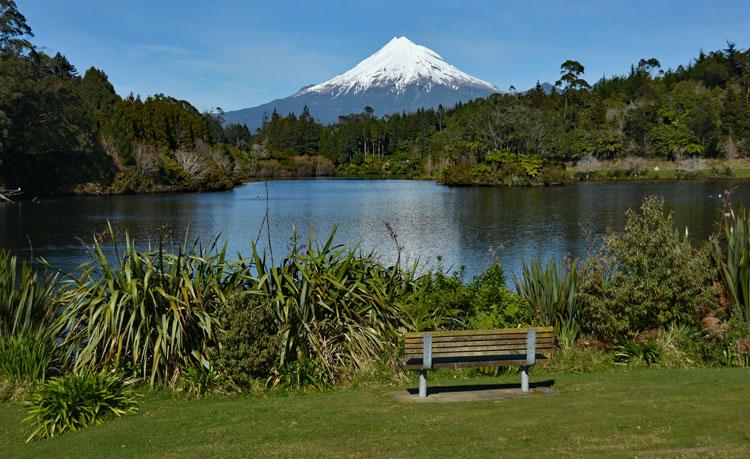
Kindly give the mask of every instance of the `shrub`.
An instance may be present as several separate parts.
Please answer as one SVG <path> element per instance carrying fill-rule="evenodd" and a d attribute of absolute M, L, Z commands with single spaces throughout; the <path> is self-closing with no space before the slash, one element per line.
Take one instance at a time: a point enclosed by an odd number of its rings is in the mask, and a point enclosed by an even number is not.
<path fill-rule="evenodd" d="M 410 299 L 408 309 L 417 330 L 457 329 L 466 328 L 497 328 L 514 327 L 531 322 L 533 317 L 531 309 L 527 301 L 508 289 L 503 268 L 496 262 L 465 285 L 463 281 L 463 268 L 449 275 L 439 270 L 424 275 L 418 279 L 414 293 Z"/>
<path fill-rule="evenodd" d="M 131 372 L 153 385 L 157 383 L 171 384 L 175 382 L 181 367 L 208 362 L 208 351 L 217 345 L 216 334 L 219 325 L 216 312 L 232 293 L 239 274 L 229 275 L 225 256 L 225 248 L 219 249 L 213 244 L 206 249 L 196 244 L 189 246 L 184 243 L 174 252 L 166 252 L 162 241 L 155 250 L 139 251 L 126 233 L 123 256 L 117 255 L 116 263 L 112 264 L 105 256 L 99 244 L 95 243 L 96 263 L 87 268 L 80 279 L 69 283 L 60 320 L 65 329 L 64 345 L 75 350 L 75 368 L 91 367 L 96 368 L 108 367 Z M 115 236 L 110 226 L 110 235 L 116 248 Z"/>
<path fill-rule="evenodd" d="M 295 175 L 299 177 L 307 177 L 330 176 L 334 175 L 336 171 L 335 167 L 331 160 L 324 156 L 316 155 L 311 156 L 307 155 L 302 155 L 300 156 L 294 156 L 293 160 Z"/>
<path fill-rule="evenodd" d="M 439 269 L 426 273 L 416 280 L 416 286 L 413 293 L 407 302 L 406 311 L 412 321 L 414 330 L 431 330 L 463 328 L 469 300 L 466 288 L 463 282 L 463 267 L 449 274 Z"/>
<path fill-rule="evenodd" d="M 470 328 L 502 328 L 515 327 L 531 323 L 533 319 L 532 309 L 528 301 L 522 297 L 510 291 L 507 286 L 504 271 L 499 263 L 495 262 L 489 268 L 473 278 L 466 288 L 468 305 L 468 315 L 465 320 Z"/>
<path fill-rule="evenodd" d="M 70 430 L 74 431 L 104 422 L 108 416 L 119 416 L 136 412 L 138 408 L 135 396 L 122 377 L 113 374 L 92 372 L 87 369 L 77 373 L 70 373 L 64 376 L 51 379 L 39 388 L 25 404 L 29 414 L 25 421 L 28 425 L 29 435 L 26 441 L 56 436 Z"/>
<path fill-rule="evenodd" d="M 11 401 L 22 399 L 31 387 L 31 383 L 27 380 L 11 380 L 4 377 L 0 376 L 0 403 L 5 403 Z"/>
<path fill-rule="evenodd" d="M 622 234 L 610 233 L 606 237 L 600 258 L 590 259 L 586 267 L 586 275 L 581 287 L 581 298 L 584 304 L 584 330 L 612 343 L 632 339 L 642 331 L 662 329 L 673 323 L 678 324 L 696 325 L 704 309 L 712 307 L 718 293 L 714 285 L 716 274 L 707 252 L 693 249 L 687 238 L 679 235 L 674 226 L 671 214 L 665 214 L 662 201 L 652 196 L 643 201 L 640 211 L 628 210 L 626 227 Z"/>
<path fill-rule="evenodd" d="M 220 335 L 221 348 L 215 360 L 215 369 L 229 379 L 233 385 L 245 389 L 253 386 L 253 381 L 259 379 L 265 380 L 278 363 L 280 352 L 280 340 L 274 314 L 270 307 L 269 299 L 256 292 L 248 292 L 234 298 L 221 308 L 218 313 L 222 331 Z"/>
<path fill-rule="evenodd" d="M 705 338 L 700 331 L 690 326 L 672 324 L 667 328 L 660 331 L 655 339 L 659 358 L 658 362 L 660 366 L 668 368 L 690 368 L 708 363 L 720 361 L 720 355 L 717 355 L 718 346 Z"/>

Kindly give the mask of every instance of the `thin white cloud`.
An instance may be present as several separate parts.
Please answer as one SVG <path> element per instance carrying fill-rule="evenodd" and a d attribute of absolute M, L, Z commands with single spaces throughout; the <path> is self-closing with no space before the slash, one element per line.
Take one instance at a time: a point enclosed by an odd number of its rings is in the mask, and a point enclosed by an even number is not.
<path fill-rule="evenodd" d="M 126 50 L 131 57 L 139 57 L 151 55 L 163 55 L 184 56 L 190 54 L 188 50 L 182 47 L 162 44 L 138 44 L 136 45 L 130 45 L 126 46 Z"/>

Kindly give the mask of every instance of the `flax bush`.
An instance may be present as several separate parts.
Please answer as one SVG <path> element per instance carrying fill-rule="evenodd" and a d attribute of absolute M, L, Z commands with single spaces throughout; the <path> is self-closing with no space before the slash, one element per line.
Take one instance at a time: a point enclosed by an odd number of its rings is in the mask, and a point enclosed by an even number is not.
<path fill-rule="evenodd" d="M 225 249 L 212 244 L 208 248 L 183 243 L 173 251 L 168 251 L 161 242 L 155 249 L 140 251 L 126 233 L 122 255 L 118 252 L 113 263 L 107 258 L 99 244 L 95 242 L 96 261 L 87 266 L 80 278 L 67 283 L 63 309 L 59 319 L 65 347 L 74 351 L 75 369 L 110 367 L 131 373 L 152 384 L 175 384 L 182 366 L 208 363 L 210 350 L 218 346 L 217 333 L 219 325 L 217 311 L 234 291 L 241 270 L 232 272 L 225 258 Z M 118 247 L 114 232 L 110 229 L 113 246 Z"/>
<path fill-rule="evenodd" d="M 307 373 L 309 368 L 316 368 L 324 381 L 333 382 L 350 372 L 368 369 L 378 360 L 394 356 L 400 334 L 412 325 L 404 311 L 404 300 L 413 288 L 412 273 L 395 266 L 390 268 L 383 265 L 374 253 L 361 253 L 357 247 L 349 248 L 334 244 L 335 229 L 324 242 L 315 242 L 310 235 L 304 245 L 293 238 L 290 252 L 277 266 L 273 266 L 253 247 L 253 257 L 257 276 L 252 287 L 266 297 L 275 316 L 280 344 L 277 371 L 282 376 L 293 369 L 295 376 L 291 380 Z"/>
<path fill-rule="evenodd" d="M 520 279 L 515 279 L 516 288 L 519 294 L 530 303 L 538 320 L 544 325 L 549 325 L 553 326 L 560 342 L 569 347 L 575 340 L 581 328 L 582 303 L 579 292 L 581 279 L 577 260 L 572 260 L 568 262 L 559 262 L 553 259 L 543 265 L 541 259 L 535 258 L 528 263 L 524 262 Z"/>
<path fill-rule="evenodd" d="M 723 231 L 716 237 L 712 239 L 713 253 L 723 281 L 727 288 L 732 304 L 731 315 L 738 321 L 750 324 L 750 212 L 743 207 L 736 211 L 731 211 L 729 219 L 723 223 Z"/>
<path fill-rule="evenodd" d="M 138 409 L 136 396 L 122 377 L 117 375 L 103 372 L 98 373 L 85 369 L 77 373 L 70 373 L 64 376 L 53 378 L 37 389 L 29 400 L 25 402 L 28 412 L 26 420 L 29 433 L 27 442 L 38 439 L 53 437 L 69 431 L 74 431 L 104 422 L 107 417 L 135 413 Z"/>

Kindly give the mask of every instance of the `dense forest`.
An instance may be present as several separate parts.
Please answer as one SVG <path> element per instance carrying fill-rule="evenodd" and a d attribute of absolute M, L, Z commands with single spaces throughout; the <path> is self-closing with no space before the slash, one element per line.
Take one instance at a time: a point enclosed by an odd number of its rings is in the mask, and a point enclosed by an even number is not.
<path fill-rule="evenodd" d="M 144 99 L 132 95 L 123 99 L 117 95 L 105 72 L 91 67 L 81 76 L 73 65 L 61 54 L 49 55 L 31 43 L 32 31 L 12 0 L 0 0 L 0 188 L 22 188 L 27 195 L 74 192 L 85 193 L 111 193 L 178 190 L 226 189 L 246 179 L 249 173 L 247 148 L 251 137 L 248 130 L 239 126 L 223 127 L 218 113 L 201 113 L 187 102 L 158 94 Z"/>
<path fill-rule="evenodd" d="M 570 59 L 563 63 L 553 91 L 547 91 L 539 83 L 532 91 L 500 93 L 453 107 L 379 116 L 368 106 L 360 113 L 343 116 L 333 125 L 318 124 L 306 109 L 302 114 L 269 113 L 262 127 L 252 134 L 245 126 L 224 124 L 221 109 L 203 114 L 187 102 L 163 95 L 119 97 L 101 69 L 89 68 L 82 76 L 62 54 L 48 55 L 31 43 L 32 31 L 12 0 L 0 1 L 0 188 L 22 187 L 27 193 L 107 193 L 226 189 L 252 177 L 299 177 L 322 176 L 432 178 L 447 184 L 487 184 L 524 185 L 561 183 L 572 178 L 571 165 L 584 177 L 617 162 L 626 176 L 637 176 L 645 170 L 647 160 L 671 161 L 688 171 L 700 169 L 701 160 L 715 160 L 709 173 L 720 177 L 733 174 L 732 162 L 750 152 L 750 52 L 728 42 L 725 49 L 701 54 L 687 65 L 663 71 L 657 58 L 642 59 L 625 74 L 601 79 L 592 85 L 584 79 L 584 64 Z M 717 169 L 715 162 L 727 165 Z"/>

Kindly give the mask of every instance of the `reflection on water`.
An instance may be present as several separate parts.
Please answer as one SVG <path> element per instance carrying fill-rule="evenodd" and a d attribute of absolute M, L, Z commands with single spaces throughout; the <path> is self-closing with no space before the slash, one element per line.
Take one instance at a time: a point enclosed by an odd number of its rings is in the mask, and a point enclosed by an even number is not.
<path fill-rule="evenodd" d="M 518 272 L 521 260 L 534 256 L 583 256 L 608 229 L 620 230 L 623 226 L 625 209 L 638 206 L 645 196 L 655 194 L 664 198 L 667 208 L 675 212 L 675 221 L 680 229 L 687 227 L 692 238 L 704 237 L 713 230 L 721 202 L 718 195 L 736 184 L 735 202 L 749 203 L 750 199 L 750 182 L 731 183 L 724 181 L 596 184 L 586 184 L 549 188 L 450 188 L 422 181 L 300 180 L 247 184 L 228 192 L 197 194 L 172 194 L 98 197 L 65 197 L 0 206 L 0 246 L 25 256 L 44 257 L 54 264 L 70 269 L 89 257 L 85 244 L 106 229 L 108 220 L 118 230 L 126 230 L 141 243 L 154 242 L 164 233 L 179 235 L 189 228 L 190 235 L 205 241 L 216 237 L 229 242 L 230 253 L 249 254 L 250 240 L 257 236 L 266 211 L 266 186 L 273 252 L 277 258 L 285 252 L 293 228 L 303 235 L 312 230 L 323 238 L 337 225 L 337 241 L 343 243 L 362 242 L 362 249 L 373 250 L 392 260 L 396 251 L 383 222 L 387 221 L 394 227 L 407 258 L 434 266 L 441 255 L 443 267 L 465 265 L 470 275 L 489 265 L 496 255 L 509 272 Z"/>

